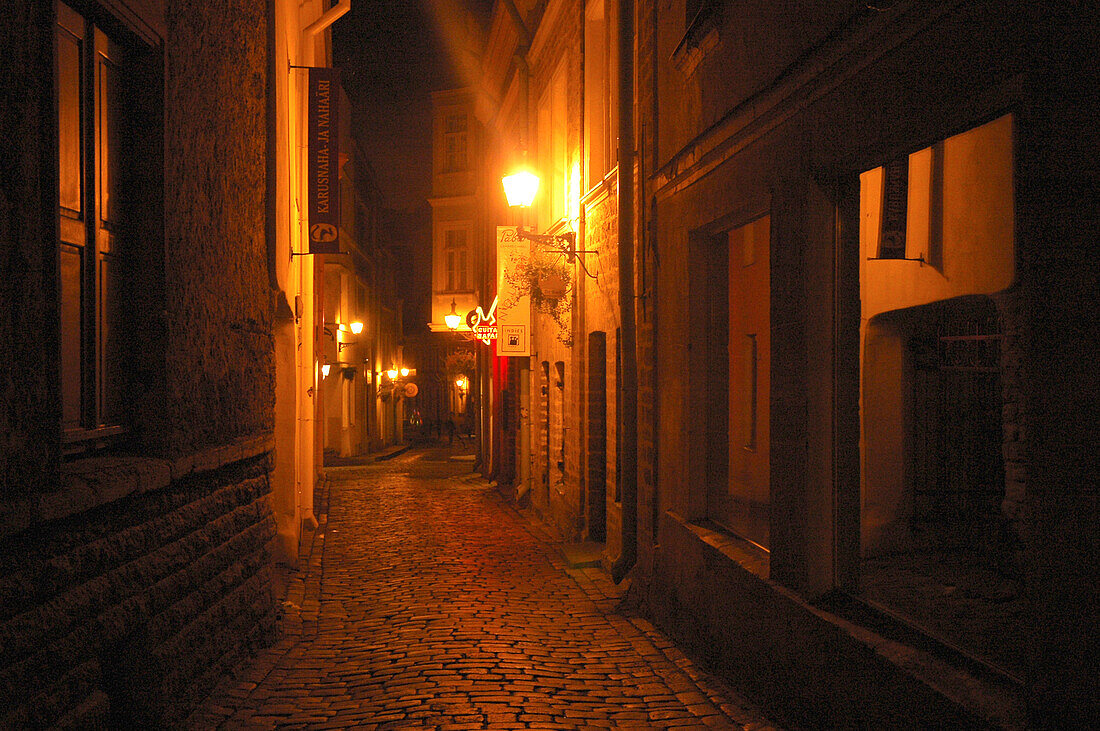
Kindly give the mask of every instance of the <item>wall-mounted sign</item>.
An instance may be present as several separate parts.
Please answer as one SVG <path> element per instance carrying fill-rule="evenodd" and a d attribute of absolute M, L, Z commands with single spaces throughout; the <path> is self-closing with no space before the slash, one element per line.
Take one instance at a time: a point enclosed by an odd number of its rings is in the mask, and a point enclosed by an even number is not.
<path fill-rule="evenodd" d="M 308 233 L 310 254 L 338 253 L 340 220 L 338 119 L 339 77 L 336 68 L 309 68 L 307 112 L 308 110 Z"/>
<path fill-rule="evenodd" d="M 515 226 L 497 226 L 497 301 L 507 303 L 507 307 L 499 310 L 496 314 L 496 322 L 501 336 L 497 344 L 497 354 L 504 356 L 530 356 L 531 311 L 529 294 L 516 291 L 506 274 L 516 268 L 520 263 L 528 261 L 531 255 L 531 242 L 518 236 Z"/>

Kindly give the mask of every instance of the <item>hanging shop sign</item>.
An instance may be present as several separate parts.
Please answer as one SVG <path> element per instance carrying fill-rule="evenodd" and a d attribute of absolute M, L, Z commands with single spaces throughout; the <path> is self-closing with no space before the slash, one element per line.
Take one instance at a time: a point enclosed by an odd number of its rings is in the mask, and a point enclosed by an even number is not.
<path fill-rule="evenodd" d="M 339 83 L 338 70 L 333 68 L 313 67 L 308 70 L 308 233 L 310 254 L 339 254 L 339 228 L 340 224 L 338 115 Z"/>
<path fill-rule="evenodd" d="M 496 323 L 499 335 L 497 346 L 498 356 L 530 356 L 531 317 L 530 296 L 528 292 L 519 291 L 507 274 L 531 258 L 531 242 L 517 235 L 517 226 L 497 226 L 497 301 L 501 304 L 496 313 Z"/>

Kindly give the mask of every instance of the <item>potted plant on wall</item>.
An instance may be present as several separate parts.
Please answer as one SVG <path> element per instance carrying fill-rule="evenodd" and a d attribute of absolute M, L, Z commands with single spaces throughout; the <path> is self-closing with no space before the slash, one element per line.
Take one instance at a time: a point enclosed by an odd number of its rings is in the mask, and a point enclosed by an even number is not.
<path fill-rule="evenodd" d="M 558 325 L 557 340 L 568 346 L 572 345 L 571 315 L 574 295 L 574 280 L 572 268 L 559 253 L 541 251 L 536 248 L 528 259 L 522 261 L 505 273 L 505 277 L 512 290 L 512 296 L 500 304 L 500 309 L 507 310 L 525 295 L 529 297 L 533 309 L 549 316 Z"/>

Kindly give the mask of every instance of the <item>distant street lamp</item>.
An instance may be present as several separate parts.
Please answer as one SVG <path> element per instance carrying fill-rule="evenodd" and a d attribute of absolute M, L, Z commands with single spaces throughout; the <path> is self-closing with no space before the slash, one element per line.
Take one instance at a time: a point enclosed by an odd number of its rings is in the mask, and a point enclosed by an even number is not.
<path fill-rule="evenodd" d="M 443 317 L 448 328 L 452 331 L 456 331 L 460 324 L 463 318 L 456 310 L 456 301 L 452 297 L 451 308 L 451 312 Z"/>

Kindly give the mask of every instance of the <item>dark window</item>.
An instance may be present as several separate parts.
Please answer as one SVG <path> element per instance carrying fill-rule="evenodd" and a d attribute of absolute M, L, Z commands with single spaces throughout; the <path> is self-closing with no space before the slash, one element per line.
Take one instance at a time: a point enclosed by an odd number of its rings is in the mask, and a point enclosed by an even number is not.
<path fill-rule="evenodd" d="M 468 166 L 467 116 L 463 113 L 446 115 L 444 122 L 444 172 L 458 172 L 465 171 Z"/>
<path fill-rule="evenodd" d="M 58 129 L 58 198 L 61 395 L 62 423 L 66 443 L 73 445 L 121 433 L 127 421 L 127 344 L 124 303 L 129 300 L 130 241 L 143 237 L 135 210 L 147 186 L 133 185 L 142 155 L 135 146 L 149 143 L 147 121 L 141 116 L 148 107 L 139 90 L 144 85 L 136 62 L 141 53 L 116 41 L 92 22 L 64 4 L 57 3 L 55 86 Z M 141 125 L 145 135 L 131 134 L 130 127 Z"/>

